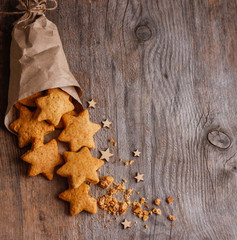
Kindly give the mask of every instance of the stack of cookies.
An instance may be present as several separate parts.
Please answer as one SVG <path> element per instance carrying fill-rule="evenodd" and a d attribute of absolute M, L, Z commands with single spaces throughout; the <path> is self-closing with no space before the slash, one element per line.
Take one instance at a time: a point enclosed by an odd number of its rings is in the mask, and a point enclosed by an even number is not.
<path fill-rule="evenodd" d="M 59 89 L 50 89 L 45 92 L 40 92 L 18 102 L 14 105 L 19 111 L 19 118 L 9 126 L 18 136 L 18 144 L 21 149 L 30 144 L 32 145 L 30 150 L 25 153 L 21 158 L 25 161 L 30 164 L 28 176 L 35 176 L 42 173 L 48 180 L 52 180 L 55 167 L 59 165 L 63 165 L 56 171 L 61 177 L 68 177 L 69 189 L 59 195 L 60 199 L 70 202 L 70 213 L 72 216 L 84 210 L 93 213 L 97 213 L 97 200 L 89 195 L 89 186 L 85 182 L 95 184 L 99 182 L 97 171 L 104 163 L 102 160 L 92 157 L 89 149 L 95 148 L 95 144 L 92 136 L 101 128 L 99 124 L 94 123 L 89 120 L 89 114 L 87 110 L 79 112 L 75 109 L 75 105 L 72 102 L 71 96 Z M 70 151 L 63 152 L 63 157 L 58 151 L 57 139 L 53 139 L 47 143 L 44 143 L 44 136 L 49 133 L 54 131 L 56 128 L 62 128 L 58 140 L 69 143 Z"/>

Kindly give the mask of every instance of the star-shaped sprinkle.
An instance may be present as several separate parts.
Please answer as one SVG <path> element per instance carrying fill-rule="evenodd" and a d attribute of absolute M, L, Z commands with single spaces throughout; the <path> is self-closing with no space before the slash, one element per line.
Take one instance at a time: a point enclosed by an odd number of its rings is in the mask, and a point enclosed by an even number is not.
<path fill-rule="evenodd" d="M 59 198 L 65 201 L 70 202 L 70 212 L 71 216 L 73 216 L 79 213 L 84 210 L 93 214 L 95 214 L 97 211 L 97 203 L 96 199 L 95 199 L 88 194 L 90 189 L 89 185 L 83 183 L 77 188 L 73 189 L 69 189 L 59 194 Z"/>
<path fill-rule="evenodd" d="M 54 139 L 52 140 L 46 144 L 44 144 L 40 141 L 35 141 L 32 147 L 32 149 L 27 152 L 23 155 L 21 157 L 24 161 L 31 164 L 30 169 L 28 175 L 31 176 L 35 176 L 42 173 L 48 180 L 52 180 L 54 172 L 54 168 L 58 165 L 60 165 L 64 162 L 62 157 L 58 152 L 58 150 L 57 141 Z"/>
<path fill-rule="evenodd" d="M 68 114 L 64 114 L 62 118 L 65 126 L 65 128 L 61 133 L 58 138 L 61 141 L 65 142 L 69 142 L 71 151 L 77 152 L 80 148 L 84 146 L 92 149 L 95 148 L 95 144 L 93 139 L 93 135 L 102 127 L 98 124 L 94 123 L 89 120 L 89 114 L 88 110 L 84 110 L 77 116 L 72 116 Z"/>
<path fill-rule="evenodd" d="M 56 126 L 59 124 L 61 118 L 64 114 L 73 110 L 74 106 L 70 100 L 70 95 L 63 91 L 59 89 L 55 88 L 56 89 L 49 89 L 46 96 L 42 97 L 36 99 L 36 103 L 38 107 L 38 111 L 39 113 L 36 120 L 41 121 L 46 120 L 50 123 Z"/>
<path fill-rule="evenodd" d="M 131 221 L 128 221 L 126 218 L 121 224 L 123 225 L 124 229 L 131 228 Z"/>
<path fill-rule="evenodd" d="M 109 158 L 115 155 L 111 153 L 110 152 L 109 148 L 105 151 L 99 151 L 101 152 L 101 156 L 100 159 L 103 159 L 107 161 L 108 162 L 109 162 Z"/>
<path fill-rule="evenodd" d="M 49 133 L 54 131 L 54 126 L 47 123 L 43 121 L 39 122 L 34 117 L 35 112 L 31 112 L 28 108 L 18 104 L 18 108 L 20 112 L 20 117 L 10 125 L 10 130 L 11 128 L 14 132 L 18 133 L 18 143 L 20 148 L 22 148 L 33 142 L 36 139 L 41 140 L 42 143 L 44 140 L 44 136 Z"/>
<path fill-rule="evenodd" d="M 111 122 L 107 119 L 104 121 L 102 121 L 103 127 L 104 128 L 110 128 L 110 127 L 112 123 L 113 122 Z"/>
<path fill-rule="evenodd" d="M 84 147 L 78 152 L 64 152 L 63 155 L 66 163 L 59 169 L 58 168 L 57 173 L 61 176 L 69 178 L 71 184 L 73 188 L 75 188 L 79 187 L 82 183 L 86 181 L 95 184 L 99 182 L 99 178 L 97 172 L 97 171 L 100 167 L 104 165 L 104 163 L 102 160 L 92 157 L 90 152 L 88 148 Z"/>
<path fill-rule="evenodd" d="M 144 175 L 145 174 L 136 173 L 138 174 L 134 177 L 137 181 L 137 182 L 144 181 L 143 177 Z"/>
<path fill-rule="evenodd" d="M 140 157 L 141 152 L 140 152 L 137 150 L 133 152 L 135 157 Z"/>
<path fill-rule="evenodd" d="M 87 107 L 91 108 L 94 108 L 95 110 L 95 105 L 97 104 L 93 99 L 89 101 L 88 102 L 89 106 Z"/>

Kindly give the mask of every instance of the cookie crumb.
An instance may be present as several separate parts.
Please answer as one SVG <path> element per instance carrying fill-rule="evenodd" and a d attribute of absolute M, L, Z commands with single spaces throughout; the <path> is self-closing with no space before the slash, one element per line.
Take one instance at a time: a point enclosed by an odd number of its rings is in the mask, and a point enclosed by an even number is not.
<path fill-rule="evenodd" d="M 129 162 L 125 162 L 124 165 L 127 166 L 129 165 Z"/>
<path fill-rule="evenodd" d="M 161 209 L 153 208 L 152 212 L 155 214 L 160 215 L 162 214 Z"/>
<path fill-rule="evenodd" d="M 137 194 L 140 194 L 140 192 L 137 192 Z"/>
<path fill-rule="evenodd" d="M 143 217 L 143 221 L 146 221 L 150 218 L 146 215 L 144 216 Z"/>
<path fill-rule="evenodd" d="M 127 192 L 128 196 L 129 195 L 133 192 L 133 189 L 128 189 Z"/>
<path fill-rule="evenodd" d="M 109 226 L 105 225 L 105 229 L 106 228 Z"/>
<path fill-rule="evenodd" d="M 175 221 L 176 220 L 174 216 L 170 215 L 169 214 L 168 219 L 171 221 Z"/>
<path fill-rule="evenodd" d="M 125 184 L 127 181 L 126 179 L 122 179 L 122 180 Z"/>
<path fill-rule="evenodd" d="M 173 197 L 172 196 L 168 198 L 167 199 L 168 204 L 169 204 L 173 201 Z"/>
<path fill-rule="evenodd" d="M 148 229 L 148 225 L 143 226 L 147 229 Z"/>
<path fill-rule="evenodd" d="M 118 160 L 121 162 L 124 160 L 121 158 Z"/>
<path fill-rule="evenodd" d="M 149 209 L 151 207 L 147 204 L 145 204 L 145 207 Z"/>
<path fill-rule="evenodd" d="M 103 176 L 100 180 L 99 186 L 103 188 L 109 188 L 110 185 L 114 182 L 114 178 L 110 176 Z"/>
<path fill-rule="evenodd" d="M 145 198 L 142 197 L 140 200 L 141 205 L 142 204 L 146 202 Z"/>
<path fill-rule="evenodd" d="M 134 162 L 134 160 L 130 160 L 129 163 L 129 165 L 132 165 Z"/>
<path fill-rule="evenodd" d="M 161 201 L 158 197 L 157 200 L 156 198 L 154 202 L 155 204 L 155 205 L 159 206 L 161 202 Z"/>
<path fill-rule="evenodd" d="M 117 144 L 114 140 L 115 139 L 109 139 L 109 141 L 111 144 L 112 142 L 115 147 Z"/>

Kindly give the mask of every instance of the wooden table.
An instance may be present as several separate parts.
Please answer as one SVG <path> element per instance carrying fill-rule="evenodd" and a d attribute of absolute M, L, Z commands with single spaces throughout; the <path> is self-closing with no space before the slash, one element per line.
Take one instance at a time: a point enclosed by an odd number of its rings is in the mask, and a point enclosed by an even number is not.
<path fill-rule="evenodd" d="M 18 17 L 1 15 L 0 20 L 0 112 L 1 116 L 0 141 L 0 197 L 1 201 L 0 222 L 0 240 L 53 240 L 104 239 L 108 240 L 125 239 L 178 239 L 182 240 L 219 239 L 237 239 L 237 208 L 236 204 L 237 174 L 237 47 L 237 13 L 235 0 L 176 0 L 119 1 L 113 0 L 62 0 L 55 11 L 47 12 L 48 18 L 57 24 L 71 70 L 85 92 L 82 101 L 87 108 L 87 101 L 93 98 L 98 104 L 95 110 L 89 109 L 92 121 L 99 123 L 108 117 L 113 123 L 111 129 L 102 129 L 95 137 L 97 148 L 92 151 L 94 156 L 100 157 L 99 150 L 104 150 L 109 146 L 115 156 L 101 168 L 101 176 L 110 174 L 120 183 L 122 178 L 127 179 L 126 186 L 140 192 L 132 198 L 146 197 L 150 206 L 154 206 L 151 202 L 158 197 L 162 200 L 161 204 L 162 216 L 152 216 L 145 222 L 133 215 L 130 209 L 127 214 L 109 222 L 113 217 L 99 209 L 95 216 L 84 212 L 74 217 L 69 217 L 69 205 L 56 197 L 67 188 L 67 180 L 56 175 L 51 182 L 40 176 L 32 178 L 27 176 L 28 165 L 19 158 L 26 150 L 17 148 L 17 138 L 6 130 L 3 124 L 3 120 L 7 104 L 7 96 L 9 73 L 9 52 L 12 24 Z M 142 153 L 140 158 L 136 158 L 133 165 L 125 167 L 118 159 L 131 160 L 134 149 L 139 149 Z M 0 9 L 13 11 L 17 1 L 0 0 Z M 132 228 L 123 230 L 120 223 L 126 218 L 132 222 Z M 90 193 L 95 197 L 101 196 L 104 192 L 94 185 Z M 133 178 L 137 172 L 143 173 L 145 181 L 138 183 Z M 172 195 L 174 199 L 173 204 L 167 204 L 164 199 Z M 107 140 L 112 138 L 119 143 L 114 148 Z M 171 214 L 176 217 L 176 221 L 170 222 L 166 217 Z M 150 228 L 144 229 L 145 223 Z"/>

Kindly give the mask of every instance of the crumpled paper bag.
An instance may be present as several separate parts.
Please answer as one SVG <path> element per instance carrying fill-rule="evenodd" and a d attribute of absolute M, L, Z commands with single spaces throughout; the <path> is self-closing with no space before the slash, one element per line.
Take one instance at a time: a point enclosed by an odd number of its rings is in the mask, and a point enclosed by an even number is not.
<path fill-rule="evenodd" d="M 32 95 L 32 94 L 52 88 L 60 88 L 69 94 L 80 104 L 81 104 L 80 98 L 82 94 L 80 86 L 70 71 L 56 25 L 50 21 L 43 15 L 38 17 L 34 15 L 32 19 L 28 18 L 26 13 L 19 21 L 15 23 L 12 33 L 12 40 L 10 52 L 10 79 L 8 97 L 8 106 L 7 108 L 4 122 L 7 129 L 13 133 L 15 133 L 8 127 L 16 118 L 16 110 L 13 105 L 20 100 Z M 25 21 L 26 17 L 29 20 Z"/>

